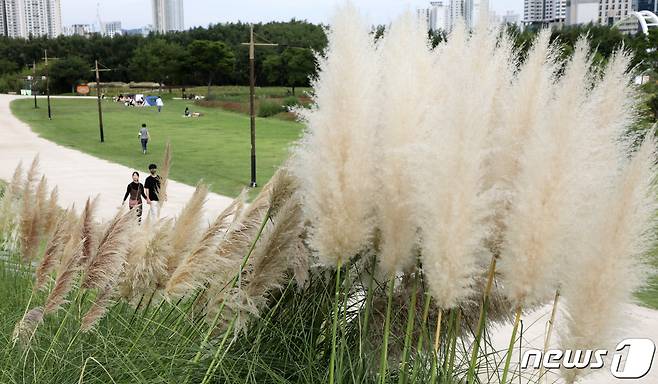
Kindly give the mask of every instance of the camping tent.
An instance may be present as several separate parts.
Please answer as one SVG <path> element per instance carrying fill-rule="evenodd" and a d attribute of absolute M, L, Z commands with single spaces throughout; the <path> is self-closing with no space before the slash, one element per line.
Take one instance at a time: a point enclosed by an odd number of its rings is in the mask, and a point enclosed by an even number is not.
<path fill-rule="evenodd" d="M 156 106 L 156 102 L 159 97 L 157 96 L 146 96 L 145 99 L 145 106 Z"/>

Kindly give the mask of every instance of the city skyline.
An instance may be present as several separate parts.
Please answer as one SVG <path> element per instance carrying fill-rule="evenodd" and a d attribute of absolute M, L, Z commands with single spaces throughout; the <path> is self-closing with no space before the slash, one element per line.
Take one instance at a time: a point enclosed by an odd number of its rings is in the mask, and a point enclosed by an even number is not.
<path fill-rule="evenodd" d="M 327 23 L 336 6 L 345 1 L 339 0 L 320 0 L 312 2 L 300 0 L 282 0 L 276 1 L 254 0 L 243 0 L 237 8 L 234 1 L 186 0 L 184 4 L 185 24 L 186 29 L 194 27 L 225 22 L 252 22 L 287 21 L 293 18 L 316 23 Z M 103 0 L 96 2 L 85 0 L 61 0 L 63 25 L 84 24 L 97 24 L 97 7 L 100 6 L 100 13 L 103 22 L 112 21 L 121 21 L 124 29 L 138 28 L 153 24 L 152 1 L 116 0 L 111 1 Z M 414 11 L 419 8 L 429 7 L 429 0 L 362 0 L 355 3 L 371 24 L 385 24 L 391 21 L 398 15 L 406 10 Z M 494 0 L 490 2 L 490 9 L 502 15 L 509 10 L 522 14 L 523 0 Z"/>

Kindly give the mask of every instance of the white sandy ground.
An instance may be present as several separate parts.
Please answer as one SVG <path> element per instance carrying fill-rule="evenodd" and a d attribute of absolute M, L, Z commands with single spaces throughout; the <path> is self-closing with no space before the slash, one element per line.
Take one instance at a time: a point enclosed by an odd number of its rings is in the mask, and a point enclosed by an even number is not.
<path fill-rule="evenodd" d="M 79 212 L 89 196 L 100 195 L 98 214 L 101 219 L 107 220 L 115 214 L 120 204 L 134 169 L 94 157 L 76 150 L 64 147 L 42 138 L 31 131 L 30 127 L 12 115 L 9 106 L 10 102 L 21 96 L 0 95 L 0 179 L 10 180 L 16 166 L 22 161 L 24 169 L 29 167 L 35 155 L 40 155 L 40 170 L 47 178 L 50 187 L 58 186 L 60 203 L 64 208 L 74 203 Z M 168 200 L 164 205 L 162 216 L 172 216 L 178 213 L 193 193 L 193 187 L 172 180 L 168 186 Z M 206 219 L 210 219 L 231 203 L 231 198 L 210 192 L 205 211 Z M 140 174 L 140 181 L 143 182 L 148 174 L 146 161 L 142 168 L 137 170 Z M 144 204 L 144 215 L 148 214 L 148 205 Z"/>
<path fill-rule="evenodd" d="M 25 167 L 28 167 L 34 156 L 39 153 L 41 164 L 40 169 L 47 176 L 50 186 L 58 185 L 61 206 L 67 206 L 74 202 L 79 209 L 90 195 L 100 194 L 99 216 L 106 220 L 114 215 L 123 195 L 133 169 L 93 157 L 82 152 L 61 146 L 39 137 L 26 125 L 12 115 L 9 108 L 9 103 L 20 96 L 0 95 L 0 179 L 9 180 L 18 162 L 22 160 Z M 635 305 L 629 305 L 619 309 L 624 312 L 628 323 L 623 329 L 619 338 L 649 338 L 658 344 L 658 311 L 648 309 Z M 530 348 L 542 349 L 545 325 L 550 315 L 550 305 L 523 316 L 523 350 Z M 612 377 L 607 366 L 598 372 L 587 377 L 582 383 L 593 384 L 621 383 L 632 384 L 639 383 L 658 384 L 658 363 L 654 357 L 654 363 L 648 375 L 641 380 L 620 380 Z M 169 200 L 165 205 L 162 215 L 173 216 L 181 209 L 194 191 L 193 187 L 176 182 L 171 182 L 169 188 Z M 212 193 L 208 197 L 206 213 L 208 221 L 231 202 L 231 198 Z M 492 343 L 496 350 L 505 351 L 508 345 L 512 327 L 510 325 L 493 330 Z M 535 382 L 538 371 L 530 370 L 523 373 L 524 378 L 520 381 L 518 375 L 511 374 L 512 383 Z M 512 362 L 512 370 L 516 369 L 518 360 L 518 342 Z M 549 375 L 547 383 L 560 382 L 558 375 Z M 552 339 L 553 348 L 557 342 L 557 331 Z M 140 169 L 140 174 L 147 175 L 146 169 Z M 527 376 L 535 375 L 535 379 L 528 380 Z"/>

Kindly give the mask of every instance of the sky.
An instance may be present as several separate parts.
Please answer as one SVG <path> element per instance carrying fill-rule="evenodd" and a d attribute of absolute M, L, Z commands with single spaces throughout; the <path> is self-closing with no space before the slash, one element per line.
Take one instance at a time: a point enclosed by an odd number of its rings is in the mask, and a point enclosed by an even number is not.
<path fill-rule="evenodd" d="M 204 26 L 213 23 L 242 21 L 249 22 L 286 21 L 292 18 L 303 19 L 316 23 L 326 23 L 330 17 L 335 6 L 343 2 L 341 0 L 184 0 L 185 27 Z M 61 0 L 62 25 L 83 24 L 97 24 L 97 7 L 100 7 L 101 22 L 121 21 L 124 29 L 138 28 L 152 23 L 151 0 Z M 407 9 L 413 10 L 430 5 L 428 0 L 352 0 L 372 24 L 386 24 Z M 514 10 L 521 15 L 523 6 L 523 0 L 489 0 L 491 9 L 502 15 L 508 10 Z"/>

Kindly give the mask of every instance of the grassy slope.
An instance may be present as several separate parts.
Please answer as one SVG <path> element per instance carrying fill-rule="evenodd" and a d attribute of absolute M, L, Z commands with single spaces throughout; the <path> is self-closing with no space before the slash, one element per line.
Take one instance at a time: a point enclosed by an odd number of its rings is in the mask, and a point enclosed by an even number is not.
<path fill-rule="evenodd" d="M 108 100 L 103 102 L 105 133 L 105 143 L 99 143 L 98 117 L 95 98 L 83 99 L 52 99 L 53 121 L 48 121 L 43 100 L 40 109 L 34 111 L 32 101 L 28 99 L 14 101 L 11 106 L 12 112 L 43 137 L 63 145 L 89 153 L 95 156 L 126 165 L 144 171 L 150 162 L 160 162 L 165 142 L 170 139 L 174 152 L 174 161 L 171 173 L 172 179 L 193 185 L 201 178 L 210 183 L 212 191 L 234 197 L 250 180 L 250 144 L 249 117 L 216 109 L 203 109 L 183 100 L 169 100 L 160 114 L 153 108 L 128 108 Z M 287 156 L 289 145 L 299 137 L 302 128 L 301 124 L 275 119 L 257 119 L 257 178 L 259 185 L 263 185 Z M 149 155 L 142 155 L 137 133 L 142 122 L 147 123 L 152 138 L 149 143 Z M 205 115 L 200 118 L 183 118 L 182 113 L 186 106 Z"/>

